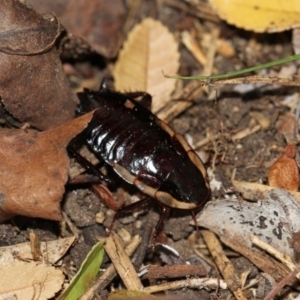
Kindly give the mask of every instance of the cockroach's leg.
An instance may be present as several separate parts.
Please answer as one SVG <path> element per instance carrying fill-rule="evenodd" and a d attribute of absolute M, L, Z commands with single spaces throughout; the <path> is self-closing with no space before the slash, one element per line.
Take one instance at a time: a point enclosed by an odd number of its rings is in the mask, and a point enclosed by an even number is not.
<path fill-rule="evenodd" d="M 147 93 L 143 92 L 129 92 L 131 93 L 126 93 L 126 95 L 134 99 L 140 104 L 150 110 L 151 108 L 152 100 L 152 96 Z"/>
<path fill-rule="evenodd" d="M 73 185 L 84 184 L 88 183 L 89 184 L 99 184 L 100 180 L 101 181 L 98 176 L 96 176 L 89 174 L 81 174 L 83 175 L 78 175 L 72 179 L 70 179 L 68 180 L 68 184 Z"/>
<path fill-rule="evenodd" d="M 132 259 L 132 262 L 134 266 L 135 270 L 137 270 L 138 271 L 141 267 L 147 252 L 148 252 L 149 248 L 149 244 L 151 244 L 152 240 L 153 233 L 153 229 L 156 225 L 159 219 L 159 215 L 153 210 L 150 210 L 148 214 L 147 213 L 147 218 L 143 226 L 143 229 L 141 235 L 141 243 L 139 247 L 136 251 Z"/>
<path fill-rule="evenodd" d="M 90 162 L 76 151 L 75 149 L 70 146 L 68 148 L 69 153 L 73 156 L 80 165 L 86 169 L 86 171 L 96 176 L 101 180 L 99 181 L 104 181 L 109 184 L 112 184 L 113 182 L 113 181 L 101 172 L 98 167 L 96 167 Z"/>
<path fill-rule="evenodd" d="M 121 208 L 116 213 L 108 230 L 108 236 L 112 230 L 114 224 L 117 219 L 123 215 L 127 213 L 131 212 L 137 208 L 141 207 L 148 204 L 152 199 L 153 198 L 148 197 L 144 197 L 146 198 L 143 198 L 138 201 Z"/>
<path fill-rule="evenodd" d="M 167 219 L 170 213 L 171 208 L 167 206 L 161 205 L 160 206 L 162 212 L 158 221 L 158 222 L 155 227 L 153 235 L 153 248 L 155 247 L 156 241 L 158 234 L 162 229 L 164 225 L 165 220 Z"/>
<path fill-rule="evenodd" d="M 196 231 L 196 236 L 199 240 L 200 236 L 200 232 L 196 217 L 195 212 L 196 211 L 191 210 L 191 214 L 194 222 L 195 223 Z"/>

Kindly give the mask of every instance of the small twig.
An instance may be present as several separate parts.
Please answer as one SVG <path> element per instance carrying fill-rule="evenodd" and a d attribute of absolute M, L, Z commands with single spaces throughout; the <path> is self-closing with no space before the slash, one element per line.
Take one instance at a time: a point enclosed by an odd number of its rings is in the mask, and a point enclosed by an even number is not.
<path fill-rule="evenodd" d="M 202 147 L 207 144 L 216 140 L 219 138 L 219 134 L 215 134 L 217 135 L 211 135 L 205 138 L 198 142 L 194 145 L 193 149 L 196 150 Z"/>
<path fill-rule="evenodd" d="M 260 130 L 261 128 L 261 126 L 259 125 L 257 125 L 252 128 L 250 128 L 248 127 L 240 131 L 232 136 L 231 138 L 233 141 L 238 140 L 240 140 Z"/>
<path fill-rule="evenodd" d="M 286 285 L 290 283 L 297 275 L 300 271 L 300 265 L 297 265 L 294 270 L 285 277 L 277 284 L 274 287 L 264 299 L 265 300 L 272 300 L 275 296 L 279 294 L 280 290 Z"/>
<path fill-rule="evenodd" d="M 225 79 L 218 81 L 218 84 L 234 84 L 232 85 L 241 84 L 266 84 L 282 86 L 300 86 L 300 75 L 292 75 L 288 76 L 284 75 L 278 75 L 274 76 L 268 75 L 250 75 L 248 76 L 241 76 L 241 77 Z"/>
<path fill-rule="evenodd" d="M 159 285 L 155 285 L 144 288 L 143 292 L 150 293 L 155 293 L 167 290 L 170 290 L 183 288 L 187 288 L 187 287 L 195 289 L 201 289 L 207 286 L 211 287 L 212 286 L 216 287 L 219 285 L 222 289 L 226 289 L 227 287 L 226 283 L 222 280 L 215 279 L 209 278 L 196 278 L 194 279 L 187 279 L 179 281 L 171 282 Z"/>
<path fill-rule="evenodd" d="M 69 228 L 77 240 L 79 237 L 79 230 L 77 228 L 72 222 L 66 213 L 63 210 L 62 214 L 62 218 L 63 217 L 61 221 L 61 224 L 64 220 L 66 222 L 69 227 Z"/>
<path fill-rule="evenodd" d="M 31 253 L 34 261 L 41 261 L 42 258 L 41 245 L 40 241 L 36 234 L 32 231 L 29 232 L 30 243 Z"/>
<path fill-rule="evenodd" d="M 193 55 L 199 63 L 200 65 L 205 66 L 207 63 L 207 59 L 203 53 L 197 42 L 191 34 L 187 31 L 183 31 L 181 35 L 182 39 L 182 42 L 185 46 Z"/>
<path fill-rule="evenodd" d="M 124 249 L 120 239 L 113 231 L 111 234 L 106 240 L 104 247 L 106 252 L 112 261 L 112 262 L 115 267 L 124 284 L 128 290 L 134 290 L 138 291 L 144 288 L 140 279 L 133 266 L 129 258 Z"/>
<path fill-rule="evenodd" d="M 236 273 L 234 267 L 229 259 L 228 259 L 223 250 L 220 243 L 214 233 L 206 230 L 202 230 L 201 232 L 204 240 L 207 245 L 210 252 L 223 277 L 228 285 L 228 287 L 233 293 L 238 300 L 246 300 L 246 298 L 243 294 L 242 288 L 242 284 L 240 278 Z"/>
<path fill-rule="evenodd" d="M 263 199 L 268 199 L 269 193 L 276 188 L 265 185 L 243 181 L 232 180 L 232 184 L 233 186 L 236 191 L 242 194 L 243 198 L 254 201 L 257 201 Z M 300 203 L 300 192 L 289 191 L 287 192 L 291 195 Z"/>
<path fill-rule="evenodd" d="M 207 273 L 204 267 L 193 265 L 189 265 L 185 264 L 187 265 L 171 265 L 159 266 L 155 265 L 149 266 L 149 270 L 145 278 L 149 278 L 150 280 L 155 279 L 175 278 L 179 278 L 191 276 L 198 276 L 200 277 L 207 276 Z"/>
<path fill-rule="evenodd" d="M 284 254 L 280 252 L 276 249 L 267 243 L 261 240 L 257 237 L 253 235 L 249 235 L 250 239 L 253 244 L 264 250 L 276 258 L 291 270 L 295 269 L 295 265 L 292 260 L 290 256 L 286 254 Z M 296 276 L 299 280 L 300 278 L 300 274 Z"/>

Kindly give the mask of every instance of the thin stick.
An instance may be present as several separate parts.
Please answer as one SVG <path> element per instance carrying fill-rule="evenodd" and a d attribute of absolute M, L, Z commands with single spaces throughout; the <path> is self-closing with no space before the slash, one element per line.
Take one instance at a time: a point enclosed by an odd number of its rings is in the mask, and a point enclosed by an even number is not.
<path fill-rule="evenodd" d="M 243 294 L 242 289 L 242 284 L 240 278 L 237 274 L 230 260 L 228 259 L 223 250 L 220 243 L 214 233 L 206 230 L 202 230 L 201 232 L 204 240 L 207 245 L 209 250 L 225 281 L 228 285 L 228 287 L 232 292 L 238 300 L 246 300 L 246 298 Z"/>
<path fill-rule="evenodd" d="M 155 285 L 144 288 L 144 292 L 152 294 L 153 293 L 161 292 L 161 291 L 177 289 L 189 287 L 192 288 L 201 289 L 207 286 L 213 286 L 217 287 L 219 283 L 222 289 L 226 289 L 227 287 L 226 283 L 222 280 L 219 281 L 218 279 L 210 278 L 189 278 L 187 279 L 179 281 L 171 282 L 159 285 Z"/>
<path fill-rule="evenodd" d="M 286 285 L 289 284 L 290 281 L 296 277 L 300 270 L 300 265 L 297 265 L 294 270 L 290 273 L 277 284 L 274 287 L 264 299 L 265 300 L 272 300 L 275 296 L 279 294 L 280 290 Z"/>
<path fill-rule="evenodd" d="M 140 291 L 138 290 L 144 289 L 140 279 L 124 249 L 120 239 L 114 232 L 111 232 L 111 236 L 107 238 L 104 247 L 106 252 L 112 261 L 116 269 L 124 284 L 128 290 L 135 290 Z"/>

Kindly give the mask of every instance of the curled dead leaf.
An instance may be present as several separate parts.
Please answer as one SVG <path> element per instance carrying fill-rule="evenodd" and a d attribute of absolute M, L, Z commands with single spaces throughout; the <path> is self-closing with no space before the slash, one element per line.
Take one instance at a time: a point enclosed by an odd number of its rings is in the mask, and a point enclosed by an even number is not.
<path fill-rule="evenodd" d="M 2 104 L 11 115 L 22 122 L 26 122 L 40 129 L 45 129 L 52 128 L 74 117 L 75 113 L 76 98 L 70 89 L 63 71 L 59 57 L 59 53 L 55 45 L 58 38 L 63 30 L 57 18 L 53 16 L 43 16 L 38 14 L 30 8 L 18 1 L 10 0 L 5 1 L 0 1 L 0 15 L 1 19 L 0 28 L 0 92 Z"/>
<path fill-rule="evenodd" d="M 21 215 L 56 220 L 61 218 L 59 202 L 60 202 L 64 193 L 64 186 L 67 180 L 68 176 L 69 159 L 67 154 L 66 147 L 71 139 L 79 133 L 86 127 L 94 112 L 92 112 L 81 117 L 67 122 L 53 129 L 44 132 L 26 131 L 17 129 L 13 130 L 0 130 L 0 141 L 1 145 L 0 158 L 1 163 L 0 170 L 0 222 L 17 215 Z"/>
<path fill-rule="evenodd" d="M 164 25 L 160 22 L 150 18 L 146 18 L 139 24 L 135 26 L 129 34 L 127 40 L 124 44 L 123 50 L 120 52 L 118 60 L 116 64 L 114 74 L 115 82 L 115 86 L 117 90 L 125 92 L 132 91 L 146 91 L 153 96 L 152 107 L 152 111 L 156 112 L 167 104 L 169 100 L 170 95 L 174 89 L 176 84 L 176 80 L 166 80 L 163 75 L 162 70 L 167 74 L 176 74 L 179 67 L 179 58 L 178 45 L 174 37 Z"/>
<path fill-rule="evenodd" d="M 283 153 L 279 159 L 270 167 L 268 174 L 268 181 L 270 186 L 277 187 L 292 191 L 297 191 L 299 186 L 299 170 L 297 164 L 295 160 L 296 150 L 296 146 L 293 144 L 288 144 Z"/>
<path fill-rule="evenodd" d="M 89 48 L 108 58 L 112 58 L 116 56 L 123 41 L 123 36 L 122 31 L 125 19 L 125 3 L 121 0 L 107 1 L 103 0 L 87 1 L 83 0 L 51 1 L 27 0 L 26 3 L 30 4 L 38 11 L 42 13 L 49 13 L 54 12 L 60 19 L 62 23 L 71 34 L 69 36 L 67 41 L 70 54 L 75 55 L 75 51 L 78 55 L 86 53 L 88 48 Z M 68 56 L 65 50 L 63 55 Z M 78 46 L 73 49 L 69 48 L 74 46 Z"/>

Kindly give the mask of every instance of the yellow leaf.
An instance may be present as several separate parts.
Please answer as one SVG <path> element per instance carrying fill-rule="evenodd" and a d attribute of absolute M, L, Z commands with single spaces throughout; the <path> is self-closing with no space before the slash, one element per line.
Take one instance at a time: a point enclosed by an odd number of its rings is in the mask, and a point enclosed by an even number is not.
<path fill-rule="evenodd" d="M 241 28 L 248 30 L 252 30 L 256 32 L 277 32 L 282 31 L 299 26 L 300 24 L 300 0 L 210 0 L 211 4 L 218 14 L 222 18 L 229 23 Z"/>
<path fill-rule="evenodd" d="M 167 103 L 171 94 L 175 87 L 176 81 L 166 80 L 162 74 L 162 70 L 167 74 L 173 74 L 177 73 L 179 66 L 179 58 L 178 45 L 173 36 L 165 26 L 160 22 L 150 18 L 146 18 L 143 22 L 135 26 L 129 34 L 127 40 L 124 44 L 123 50 L 119 53 L 119 58 L 116 64 L 114 74 L 116 90 L 125 92 L 136 91 L 146 91 L 153 96 L 152 111 L 156 112 Z"/>

